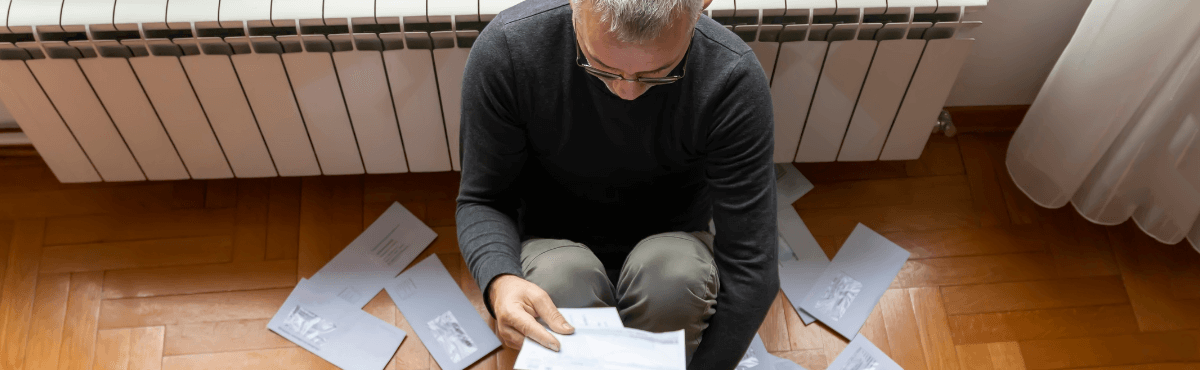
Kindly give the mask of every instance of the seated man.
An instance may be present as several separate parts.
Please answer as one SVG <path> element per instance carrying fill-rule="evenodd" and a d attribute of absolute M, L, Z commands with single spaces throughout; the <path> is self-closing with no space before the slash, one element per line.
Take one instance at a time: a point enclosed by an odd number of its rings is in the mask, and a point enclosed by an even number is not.
<path fill-rule="evenodd" d="M 752 51 L 742 40 L 700 12 L 712 0 L 559 0 L 529 0 L 499 14 L 475 41 L 464 75 L 461 128 L 462 178 L 456 217 L 461 251 L 497 320 L 500 336 L 507 346 L 519 349 L 525 336 L 555 351 L 559 344 L 535 319 L 541 317 L 556 333 L 573 333 L 555 307 L 617 307 L 625 326 L 656 332 L 684 330 L 691 369 L 733 369 L 750 343 L 778 291 L 772 111 L 767 78 Z M 707 232 L 710 218 L 716 224 L 716 236 Z"/>

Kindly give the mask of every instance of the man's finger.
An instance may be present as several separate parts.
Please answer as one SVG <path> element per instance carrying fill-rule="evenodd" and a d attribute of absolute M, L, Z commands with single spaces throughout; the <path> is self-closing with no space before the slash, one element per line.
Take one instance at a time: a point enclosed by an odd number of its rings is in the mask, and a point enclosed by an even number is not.
<path fill-rule="evenodd" d="M 509 325 L 501 325 L 499 332 L 501 338 L 507 347 L 518 350 L 522 348 L 524 337 L 518 330 Z"/>
<path fill-rule="evenodd" d="M 530 316 L 517 318 L 513 326 L 525 336 L 547 348 L 556 352 L 560 349 L 558 340 L 547 331 Z"/>
<path fill-rule="evenodd" d="M 533 299 L 533 306 L 536 311 L 538 316 L 548 325 L 550 329 L 559 334 L 572 334 L 575 330 L 564 318 L 548 295 L 541 295 Z"/>

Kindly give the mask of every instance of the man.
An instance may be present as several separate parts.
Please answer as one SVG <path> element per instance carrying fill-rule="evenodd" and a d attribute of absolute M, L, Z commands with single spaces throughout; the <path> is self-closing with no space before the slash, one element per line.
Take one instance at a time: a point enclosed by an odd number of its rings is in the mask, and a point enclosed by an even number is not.
<path fill-rule="evenodd" d="M 656 332 L 684 329 L 691 369 L 733 369 L 752 340 L 778 290 L 772 116 L 768 82 L 755 56 L 744 42 L 700 12 L 711 0 L 562 0 L 528 0 L 501 13 L 483 31 L 473 47 L 464 75 L 461 135 L 462 177 L 456 218 L 461 251 L 497 320 L 500 337 L 507 346 L 519 349 L 525 336 L 555 351 L 560 343 L 535 320 L 540 317 L 555 333 L 573 333 L 556 308 L 616 306 L 626 326 Z M 716 236 L 707 232 L 710 218 L 715 222 Z"/>

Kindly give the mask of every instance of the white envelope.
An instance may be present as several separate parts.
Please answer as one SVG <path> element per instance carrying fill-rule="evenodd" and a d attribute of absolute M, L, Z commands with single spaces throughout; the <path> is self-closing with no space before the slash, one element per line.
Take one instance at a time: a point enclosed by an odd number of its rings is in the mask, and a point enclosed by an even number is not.
<path fill-rule="evenodd" d="M 879 349 L 864 336 L 859 336 L 854 339 L 849 344 L 828 367 L 829 370 L 903 370 L 900 366 Z"/>
<path fill-rule="evenodd" d="M 338 367 L 348 370 L 382 370 L 393 356 L 407 333 L 334 296 L 326 295 L 315 290 L 310 280 L 302 279 L 273 318 L 269 321 L 267 328 Z"/>
<path fill-rule="evenodd" d="M 826 255 L 817 242 L 796 211 L 792 207 L 779 208 L 778 215 L 778 227 L 780 238 L 788 247 L 793 254 L 790 259 L 781 258 L 779 272 L 781 288 L 794 306 L 803 322 L 807 325 L 815 321 L 813 317 L 798 306 L 830 262 Z"/>
<path fill-rule="evenodd" d="M 418 219 L 398 202 L 394 202 L 386 211 L 348 246 L 317 272 L 311 279 L 315 285 L 319 286 L 321 291 L 336 295 L 361 308 L 375 296 L 436 239 L 437 234 Z"/>
<path fill-rule="evenodd" d="M 777 205 L 778 208 L 789 207 L 797 200 L 809 191 L 813 189 L 813 184 L 806 178 L 791 163 L 775 164 L 777 194 L 778 198 Z"/>
<path fill-rule="evenodd" d="M 575 370 L 686 370 L 686 350 L 683 330 L 663 333 L 653 333 L 630 328 L 577 328 L 574 334 L 569 335 L 551 334 L 558 339 L 561 346 L 559 352 L 555 352 L 527 340 L 517 357 L 514 368 L 520 370 L 568 369 Z"/>
<path fill-rule="evenodd" d="M 789 360 L 777 357 L 769 353 L 759 335 L 756 334 L 750 346 L 734 370 L 806 370 L 805 368 Z"/>
<path fill-rule="evenodd" d="M 846 338 L 854 339 L 873 309 L 910 256 L 909 252 L 879 235 L 860 223 L 849 237 L 799 305 L 802 309 Z"/>
<path fill-rule="evenodd" d="M 500 341 L 467 298 L 435 254 L 408 269 L 386 286 L 387 292 L 423 343 L 443 370 L 461 370 L 476 362 L 500 346 Z"/>

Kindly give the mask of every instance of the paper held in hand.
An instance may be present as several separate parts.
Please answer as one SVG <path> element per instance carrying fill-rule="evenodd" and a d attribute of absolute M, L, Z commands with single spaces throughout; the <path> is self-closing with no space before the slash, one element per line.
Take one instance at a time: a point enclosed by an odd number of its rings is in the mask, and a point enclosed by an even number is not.
<path fill-rule="evenodd" d="M 554 352 L 529 339 L 525 339 L 513 369 L 524 370 L 562 369 L 581 370 L 625 370 L 634 369 L 657 370 L 684 370 L 686 366 L 686 349 L 682 330 L 664 333 L 651 333 L 635 329 L 624 328 L 616 308 L 607 307 L 603 308 L 562 308 L 558 310 L 577 331 L 572 335 L 561 335 L 551 332 L 560 341 L 561 352 Z"/>
<path fill-rule="evenodd" d="M 686 370 L 686 353 L 683 330 L 663 333 L 654 333 L 628 328 L 576 328 L 575 334 L 562 335 L 551 332 L 560 342 L 560 352 L 554 352 L 527 339 L 518 356 L 513 369 L 528 370 L 568 369 L 575 370 L 628 370 L 632 369 L 653 370 Z"/>

